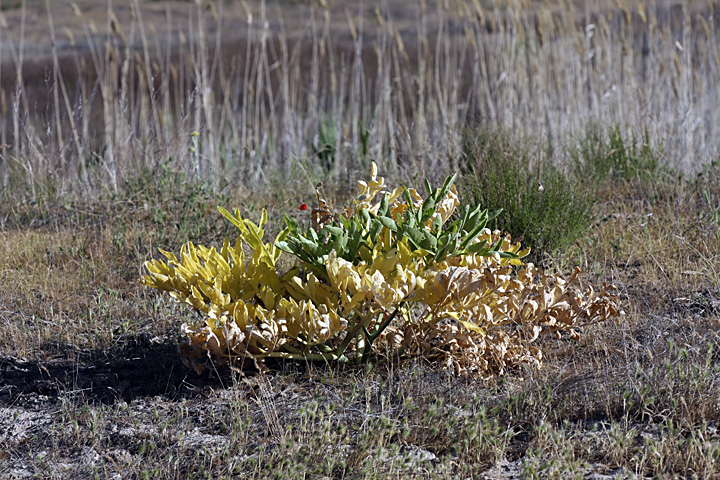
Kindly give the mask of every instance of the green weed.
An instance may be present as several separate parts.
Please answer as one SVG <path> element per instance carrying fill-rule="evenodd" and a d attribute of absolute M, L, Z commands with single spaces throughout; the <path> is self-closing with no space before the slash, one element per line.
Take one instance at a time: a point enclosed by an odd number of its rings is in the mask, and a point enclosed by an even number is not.
<path fill-rule="evenodd" d="M 501 213 L 490 223 L 490 227 L 509 232 L 515 238 L 522 237 L 524 245 L 532 247 L 534 253 L 531 258 L 537 261 L 541 252 L 552 254 L 565 250 L 588 230 L 592 221 L 591 207 L 592 195 L 580 182 L 569 177 L 554 164 L 553 160 L 544 150 L 534 150 L 529 140 L 518 139 L 506 131 L 479 128 L 465 132 L 462 165 L 464 176 L 461 186 L 461 196 L 472 205 L 480 205 L 491 210 L 503 209 Z"/>
<path fill-rule="evenodd" d="M 637 179 L 654 180 L 664 167 L 662 145 L 653 146 L 646 128 L 639 138 L 633 130 L 629 138 L 623 134 L 619 125 L 604 127 L 595 123 L 590 123 L 586 128 L 584 133 L 576 146 L 570 149 L 570 156 L 572 160 L 573 166 L 579 177 L 596 184 L 608 181 L 621 179 L 629 181 Z"/>

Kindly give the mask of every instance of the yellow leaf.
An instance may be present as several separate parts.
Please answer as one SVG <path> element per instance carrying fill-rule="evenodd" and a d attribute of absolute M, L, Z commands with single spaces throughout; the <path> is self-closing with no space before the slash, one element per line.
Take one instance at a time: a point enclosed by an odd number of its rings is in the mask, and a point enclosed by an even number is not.
<path fill-rule="evenodd" d="M 464 326 L 467 329 L 474 332 L 479 334 L 484 335 L 484 330 L 475 324 L 471 322 L 458 319 L 458 322 Z"/>

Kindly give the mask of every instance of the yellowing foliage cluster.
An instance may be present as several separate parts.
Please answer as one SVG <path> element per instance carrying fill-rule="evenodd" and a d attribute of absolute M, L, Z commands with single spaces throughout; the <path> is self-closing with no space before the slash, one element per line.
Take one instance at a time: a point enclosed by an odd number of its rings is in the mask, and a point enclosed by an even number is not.
<path fill-rule="evenodd" d="M 219 208 L 241 232 L 233 246 L 227 239 L 221 249 L 185 244 L 178 256 L 161 250 L 166 259 L 146 262 L 147 275 L 142 278 L 144 285 L 166 291 L 201 314 L 201 322 L 181 326 L 191 343 L 182 351 L 185 363 L 201 371 L 207 354 L 216 362 L 245 357 L 259 364 L 267 357 L 332 361 L 364 361 L 381 356 L 395 360 L 420 356 L 439 363 L 456 374 L 484 376 L 502 374 L 523 363 L 540 367 L 543 354 L 533 342 L 544 332 L 578 338 L 578 328 L 622 314 L 612 286 L 605 285 L 598 291 L 580 284 L 578 269 L 568 281 L 559 275 L 549 275 L 520 260 L 529 252 L 500 232 L 485 228 L 489 215 L 487 211 L 465 209 L 454 222 L 450 223 L 460 203 L 451 177 L 440 190 L 426 185 L 428 196 L 424 199 L 416 190 L 398 187 L 390 191 L 373 163 L 369 182 L 358 181 L 358 198 L 341 213 L 332 212 L 318 191 L 318 204 L 312 213 L 312 224 L 304 233 L 298 221 L 285 217 L 287 227 L 269 244 L 264 240 L 267 217 L 265 210 L 258 224 Z M 295 255 L 298 264 L 287 272 L 278 272 L 278 258 L 284 254 Z"/>

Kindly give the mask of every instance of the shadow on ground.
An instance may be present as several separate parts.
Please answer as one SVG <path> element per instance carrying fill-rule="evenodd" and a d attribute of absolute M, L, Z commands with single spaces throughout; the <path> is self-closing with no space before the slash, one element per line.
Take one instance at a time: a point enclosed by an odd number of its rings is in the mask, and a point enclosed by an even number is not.
<path fill-rule="evenodd" d="M 62 354 L 53 359 L 38 361 L 30 361 L 12 357 L 0 356 L 0 405 L 22 405 L 32 398 L 42 397 L 44 401 L 61 397 L 79 396 L 89 403 L 113 404 L 120 401 L 129 402 L 137 398 L 161 396 L 172 400 L 191 397 L 208 388 L 221 387 L 224 383 L 224 376 L 211 373 L 198 375 L 182 364 L 175 341 L 158 337 L 150 338 L 140 336 L 127 338 L 112 348 L 100 351 L 80 351 L 69 345 L 53 345 Z"/>

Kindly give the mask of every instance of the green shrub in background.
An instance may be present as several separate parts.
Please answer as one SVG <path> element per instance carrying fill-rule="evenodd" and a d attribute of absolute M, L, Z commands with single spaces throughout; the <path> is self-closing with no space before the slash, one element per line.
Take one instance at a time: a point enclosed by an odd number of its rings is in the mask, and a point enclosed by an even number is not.
<path fill-rule="evenodd" d="M 524 245 L 532 247 L 532 260 L 539 261 L 540 252 L 551 254 L 566 249 L 588 230 L 592 221 L 591 207 L 593 199 L 591 192 L 581 181 L 567 175 L 556 166 L 548 151 L 534 148 L 530 141 L 518 139 L 506 131 L 479 128 L 467 131 L 464 139 L 462 164 L 463 178 L 461 185 L 462 198 L 472 205 L 482 205 L 490 210 L 503 209 L 491 223 L 490 227 L 509 232 L 515 238 L 522 237 Z"/>
<path fill-rule="evenodd" d="M 599 183 L 621 179 L 630 181 L 637 179 L 645 180 L 654 178 L 660 172 L 662 165 L 661 159 L 663 155 L 661 146 L 657 148 L 651 146 L 647 129 L 643 133 L 642 137 L 638 138 L 634 131 L 630 139 L 624 137 L 618 124 L 607 129 L 597 124 L 592 123 L 587 126 L 583 135 L 574 147 L 570 149 L 570 156 L 575 170 L 579 177 Z"/>
<path fill-rule="evenodd" d="M 320 164 L 325 172 L 331 172 L 335 167 L 337 152 L 335 124 L 332 119 L 323 116 L 318 132 L 311 145 L 313 153 L 320 162 Z"/>

